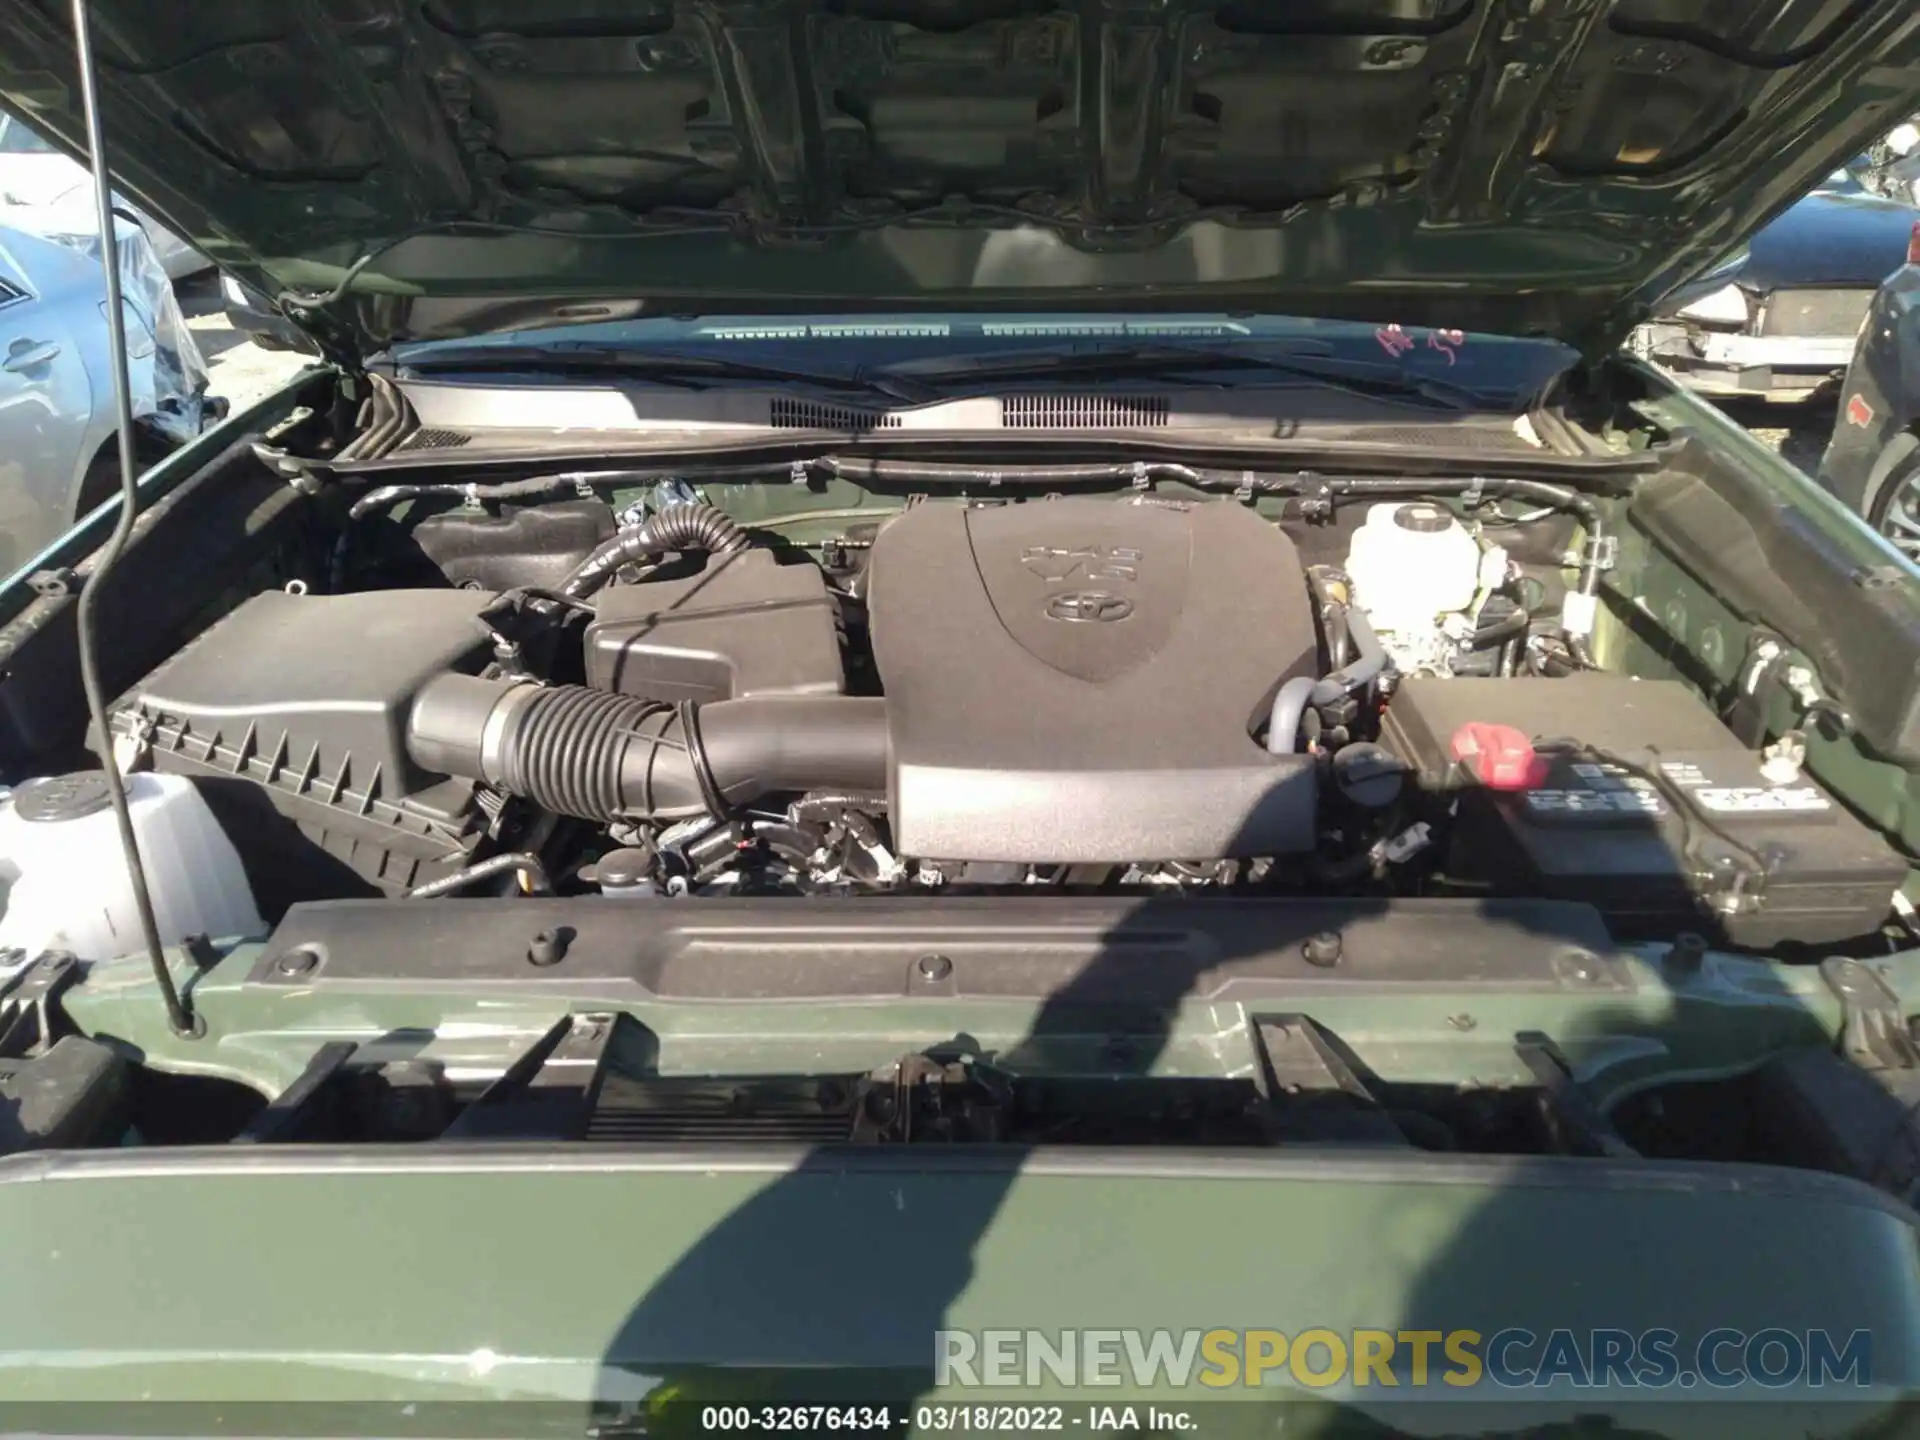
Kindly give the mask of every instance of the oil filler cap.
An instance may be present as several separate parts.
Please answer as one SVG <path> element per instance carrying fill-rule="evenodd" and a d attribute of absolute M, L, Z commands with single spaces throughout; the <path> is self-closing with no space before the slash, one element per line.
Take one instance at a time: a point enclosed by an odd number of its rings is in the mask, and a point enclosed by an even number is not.
<path fill-rule="evenodd" d="M 1473 722 L 1462 726 L 1454 733 L 1450 746 L 1452 756 L 1485 788 L 1502 791 L 1522 791 L 1536 788 L 1545 780 L 1548 768 L 1544 759 L 1537 754 L 1528 735 L 1514 726 L 1484 722 Z"/>

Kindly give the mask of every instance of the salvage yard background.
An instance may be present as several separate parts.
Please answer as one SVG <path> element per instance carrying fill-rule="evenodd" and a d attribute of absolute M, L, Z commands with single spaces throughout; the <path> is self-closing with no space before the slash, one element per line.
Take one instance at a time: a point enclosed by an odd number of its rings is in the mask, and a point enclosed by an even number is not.
<path fill-rule="evenodd" d="M 229 399 L 235 412 L 274 391 L 288 378 L 313 361 L 310 356 L 262 349 L 230 324 L 224 311 L 218 271 L 208 271 L 175 284 L 176 294 L 188 318 L 189 325 L 210 369 L 212 394 Z"/>
<path fill-rule="evenodd" d="M 1723 403 L 1721 408 L 1759 438 L 1810 475 L 1816 472 L 1836 420 L 1837 402 L 1833 395 L 1794 405 L 1770 405 L 1765 402 L 1736 401 Z"/>

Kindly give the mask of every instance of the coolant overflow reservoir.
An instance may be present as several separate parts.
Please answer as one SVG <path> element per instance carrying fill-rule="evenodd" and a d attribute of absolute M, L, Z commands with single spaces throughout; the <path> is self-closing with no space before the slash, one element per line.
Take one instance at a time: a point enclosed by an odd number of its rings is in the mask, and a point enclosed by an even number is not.
<path fill-rule="evenodd" d="M 0 963 L 32 959 L 47 950 L 67 951 L 84 960 L 108 959 L 142 950 L 144 941 L 104 774 L 88 772 L 32 781 L 20 786 L 0 807 L 0 949 L 20 954 L 0 956 Z M 238 852 L 189 778 L 140 773 L 126 778 L 128 797 L 162 942 L 173 945 L 196 933 L 221 938 L 265 933 Z"/>
<path fill-rule="evenodd" d="M 1347 567 L 1357 598 L 1376 629 L 1405 634 L 1429 630 L 1440 616 L 1468 610 L 1476 597 L 1481 561 L 1480 545 L 1448 509 L 1428 503 L 1385 504 L 1370 506 L 1363 526 L 1354 535 Z"/>

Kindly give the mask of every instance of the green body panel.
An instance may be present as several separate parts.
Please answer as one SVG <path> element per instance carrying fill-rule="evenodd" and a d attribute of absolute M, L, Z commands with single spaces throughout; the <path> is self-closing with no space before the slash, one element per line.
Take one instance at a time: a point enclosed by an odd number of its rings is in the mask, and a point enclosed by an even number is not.
<path fill-rule="evenodd" d="M 1717 261 L 1920 101 L 1920 30 L 1907 0 L 1705 7 L 1696 0 L 1533 0 L 1525 5 L 1419 0 L 1214 5 L 905 0 L 881 5 L 613 0 L 558 8 L 544 0 L 465 0 L 421 7 L 95 2 L 105 128 L 117 176 L 133 196 L 349 359 L 390 341 L 652 313 L 883 309 L 1236 309 L 1565 337 L 1601 354 L 1664 294 Z M 0 2 L 0 98 L 76 153 L 83 139 L 62 7 Z"/>
<path fill-rule="evenodd" d="M 0 1164 L 0 1286 L 13 1302 L 0 1309 L 0 1400 L 251 1402 L 638 1399 L 670 1382 L 698 1395 L 704 1367 L 728 1367 L 720 1393 L 734 1401 L 799 1389 L 823 1366 L 859 1370 L 868 1403 L 928 1393 L 935 1329 L 1335 1329 L 1672 1328 L 1685 1340 L 1724 1324 L 1872 1332 L 1875 1394 L 1920 1386 L 1920 1248 L 1904 1211 L 1853 1183 L 1763 1169 L 1386 1157 L 1339 1149 L 1250 1157 L 1174 1152 L 845 1151 L 657 1153 L 436 1148 L 368 1154 L 308 1149 L 22 1158 Z M 1062 1395 L 1054 1377 L 1019 1398 Z"/>
<path fill-rule="evenodd" d="M 87 1032 L 136 1041 L 146 1062 L 164 1070 L 229 1078 L 272 1096 L 287 1088 L 326 1040 L 351 1040 L 366 1047 L 361 1060 L 434 1059 L 454 1068 L 495 1074 L 565 1013 L 625 1011 L 657 1037 L 660 1074 L 852 1073 L 966 1033 L 984 1053 L 1022 1074 L 1095 1074 L 1112 1072 L 1110 1018 L 1091 1013 L 1081 1034 L 1039 1002 L 938 998 L 885 1000 L 640 1000 L 626 983 L 554 983 L 533 972 L 524 983 L 436 984 L 426 981 L 267 987 L 243 983 L 267 948 L 241 943 L 213 970 L 196 976 L 181 955 L 174 969 L 207 1029 L 201 1039 L 170 1036 L 144 958 L 99 965 L 63 1003 Z M 1841 1006 L 1816 969 L 1714 953 L 1692 974 L 1666 964 L 1663 947 L 1646 947 L 1562 976 L 1556 989 L 1533 986 L 1509 992 L 1445 980 L 1397 985 L 1302 985 L 1297 999 L 1260 1003 L 1258 1013 L 1300 1008 L 1347 1043 L 1372 1072 L 1387 1082 L 1525 1084 L 1512 1036 L 1530 1030 L 1552 1035 L 1598 1101 L 1609 1104 L 1648 1085 L 1738 1075 L 1789 1049 L 1830 1045 L 1841 1030 Z M 1149 1072 L 1185 1076 L 1246 1076 L 1253 1065 L 1247 1006 L 1195 997 L 1176 1002 L 1161 1016 L 1132 1018 L 1153 1025 Z M 1920 950 L 1872 962 L 1907 1012 L 1920 1010 Z"/>
<path fill-rule="evenodd" d="M 1790 507 L 1849 561 L 1865 570 L 1894 565 L 1904 579 L 1912 575 L 1911 562 L 1885 537 L 1878 533 L 1847 505 L 1717 407 L 1671 381 L 1643 361 L 1622 359 L 1617 363 L 1647 384 L 1652 397 L 1634 408 L 1668 435 L 1691 433 L 1705 441 L 1722 460 L 1759 485 L 1773 502 Z M 1911 602 L 1920 610 L 1920 595 Z"/>
<path fill-rule="evenodd" d="M 1740 615 L 1630 524 L 1620 530 L 1621 558 L 1602 590 L 1610 606 L 1603 659 L 1609 666 L 1654 679 L 1708 676 L 1727 694 L 1739 683 L 1751 637 L 1766 617 Z M 1712 405 L 1663 379 L 1639 362 L 1623 362 L 1653 383 L 1654 398 L 1635 408 L 1666 434 L 1694 434 L 1737 467 L 1771 504 L 1787 508 L 1857 580 L 1872 579 L 1887 605 L 1903 604 L 1913 629 L 1920 630 L 1920 586 L 1907 559 L 1845 504 Z M 1877 755 L 1856 736 L 1840 736 L 1816 726 L 1807 733 L 1808 767 L 1826 787 L 1913 857 L 1920 856 L 1920 772 Z M 1771 733 L 1784 733 L 1800 722 L 1790 696 L 1778 692 L 1770 711 Z M 1791 651 L 1787 662 L 1818 670 L 1804 655 Z"/>

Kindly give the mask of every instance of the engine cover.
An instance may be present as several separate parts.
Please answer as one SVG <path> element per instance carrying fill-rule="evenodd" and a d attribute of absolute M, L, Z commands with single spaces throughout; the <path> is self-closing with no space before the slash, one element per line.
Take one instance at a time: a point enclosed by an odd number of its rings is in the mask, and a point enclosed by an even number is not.
<path fill-rule="evenodd" d="M 1243 506 L 1138 497 L 1122 501 L 1076 498 L 979 508 L 933 502 L 913 507 L 885 526 L 870 553 L 869 597 L 873 647 L 886 696 L 891 740 L 890 798 L 894 839 L 903 854 L 921 858 L 1049 863 L 1196 860 L 1302 852 L 1314 843 L 1315 775 L 1307 757 L 1272 756 L 1252 737 L 1280 683 L 1314 669 L 1318 644 L 1302 565 L 1290 538 Z"/>

